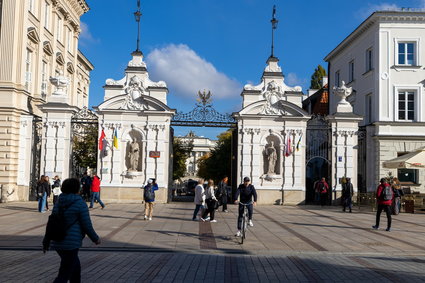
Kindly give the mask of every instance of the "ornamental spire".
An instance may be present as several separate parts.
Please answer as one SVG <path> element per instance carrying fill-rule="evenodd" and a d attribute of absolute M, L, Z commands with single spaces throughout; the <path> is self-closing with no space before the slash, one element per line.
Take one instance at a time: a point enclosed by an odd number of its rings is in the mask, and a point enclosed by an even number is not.
<path fill-rule="evenodd" d="M 139 48 L 140 42 L 140 20 L 142 15 L 141 10 L 140 4 L 140 0 L 137 0 L 137 4 L 138 10 L 134 13 L 135 19 L 137 23 L 138 27 L 137 36 L 137 47 L 135 52 L 141 52 Z"/>
<path fill-rule="evenodd" d="M 276 5 L 274 5 L 273 8 L 271 24 L 272 24 L 272 34 L 271 51 L 271 57 L 274 57 L 274 30 L 277 29 L 278 20 L 276 18 Z"/>

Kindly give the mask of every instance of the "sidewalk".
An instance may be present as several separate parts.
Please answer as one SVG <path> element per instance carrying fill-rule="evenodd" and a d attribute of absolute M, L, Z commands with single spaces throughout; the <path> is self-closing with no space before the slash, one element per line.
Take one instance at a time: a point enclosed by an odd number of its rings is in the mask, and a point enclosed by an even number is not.
<path fill-rule="evenodd" d="M 143 220 L 142 206 L 134 204 L 110 204 L 103 210 L 98 209 L 91 210 L 92 219 L 96 230 L 102 239 L 102 245 L 96 246 L 86 239 L 80 254 L 83 282 L 262 282 L 310 282 L 314 281 L 339 282 L 370 281 L 388 282 L 411 281 L 423 282 L 425 278 L 425 215 L 403 214 L 393 217 L 393 229 L 389 233 L 383 229 L 376 231 L 370 228 L 374 223 L 375 214 L 366 212 L 343 213 L 337 206 L 323 209 L 312 206 L 287 207 L 277 206 L 257 206 L 254 210 L 254 227 L 249 229 L 245 243 L 240 245 L 234 235 L 236 228 L 237 206 L 229 206 L 229 213 L 216 212 L 217 223 L 191 221 L 194 205 L 190 203 L 173 203 L 164 205 L 156 205 L 152 222 Z M 35 203 L 12 203 L 0 205 L 0 282 L 51 282 L 57 273 L 59 257 L 53 250 L 45 255 L 40 251 L 41 241 L 48 215 L 37 213 Z M 385 228 L 386 219 L 383 215 L 380 225 Z"/>

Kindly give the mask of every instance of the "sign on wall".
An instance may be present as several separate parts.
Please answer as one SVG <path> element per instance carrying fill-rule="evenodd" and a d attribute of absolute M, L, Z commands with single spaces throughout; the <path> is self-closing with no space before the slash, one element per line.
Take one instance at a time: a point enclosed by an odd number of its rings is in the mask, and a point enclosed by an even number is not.
<path fill-rule="evenodd" d="M 160 156 L 160 151 L 150 151 L 149 153 L 149 157 L 154 158 L 159 158 Z"/>

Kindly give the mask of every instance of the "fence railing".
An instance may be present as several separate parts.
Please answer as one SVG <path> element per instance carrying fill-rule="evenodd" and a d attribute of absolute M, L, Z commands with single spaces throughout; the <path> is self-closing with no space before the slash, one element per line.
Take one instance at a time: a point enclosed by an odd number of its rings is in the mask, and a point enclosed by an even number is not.
<path fill-rule="evenodd" d="M 425 211 L 425 194 L 406 194 L 401 197 L 401 212 L 408 212 L 412 213 L 416 212 Z M 358 193 L 357 198 L 354 205 L 357 205 L 359 210 L 367 210 L 376 211 L 377 207 L 376 196 L 374 192 L 368 193 Z"/>

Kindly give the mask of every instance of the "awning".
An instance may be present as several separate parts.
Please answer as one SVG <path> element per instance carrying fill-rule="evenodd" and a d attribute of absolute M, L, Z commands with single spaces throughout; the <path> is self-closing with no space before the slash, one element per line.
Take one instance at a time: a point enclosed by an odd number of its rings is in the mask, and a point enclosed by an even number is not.
<path fill-rule="evenodd" d="M 414 168 L 412 169 L 419 168 L 425 168 L 425 147 L 419 149 L 396 158 L 385 162 L 383 163 L 383 167 L 386 168 Z"/>

